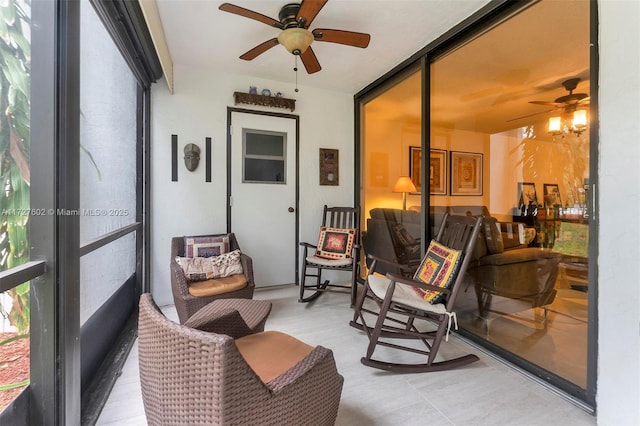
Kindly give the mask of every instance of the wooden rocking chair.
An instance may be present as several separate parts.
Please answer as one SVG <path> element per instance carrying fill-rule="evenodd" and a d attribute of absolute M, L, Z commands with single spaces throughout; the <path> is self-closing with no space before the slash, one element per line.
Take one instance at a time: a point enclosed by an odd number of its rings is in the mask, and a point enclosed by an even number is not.
<path fill-rule="evenodd" d="M 385 277 L 375 273 L 376 263 L 385 261 L 374 257 L 369 276 L 365 283 L 365 287 L 357 302 L 351 326 L 364 330 L 370 339 L 365 357 L 360 360 L 365 365 L 384 370 L 405 373 L 439 371 L 467 364 L 479 360 L 476 355 L 470 354 L 457 358 L 436 362 L 435 359 L 443 337 L 446 341 L 452 324 L 457 328 L 456 316 L 453 310 L 457 295 L 462 285 L 465 273 L 481 227 L 482 217 L 474 218 L 470 216 L 451 216 L 445 215 L 436 239 L 432 243 L 413 279 L 389 273 Z M 394 363 L 371 358 L 377 345 L 408 351 L 426 356 L 426 363 L 410 364 Z M 431 281 L 435 285 L 445 274 L 449 273 L 448 282 L 452 283 L 449 288 L 428 284 L 415 278 L 428 276 L 429 266 L 437 265 L 433 270 L 439 271 Z M 418 339 L 426 345 L 426 350 L 390 342 L 388 339 Z M 422 331 L 415 326 L 415 320 L 425 320 L 436 325 L 436 330 Z M 373 299 L 378 307 L 377 311 L 364 306 L 364 301 L 369 298 Z M 365 314 L 373 315 L 376 319 L 373 327 L 367 324 Z M 457 263 L 450 256 L 457 256 L 458 268 L 446 269 L 450 264 Z M 449 255 L 447 264 L 445 255 Z M 426 299 L 433 298 L 431 302 Z"/>
<path fill-rule="evenodd" d="M 323 216 L 318 245 L 303 242 L 299 242 L 303 249 L 303 262 L 300 286 L 299 302 L 309 302 L 317 298 L 322 292 L 329 291 L 350 293 L 351 297 L 350 302 L 352 307 L 355 303 L 357 292 L 357 280 L 359 272 L 359 208 L 345 207 L 328 207 L 324 205 Z M 345 271 L 350 272 L 350 284 L 331 284 L 328 280 L 322 281 L 321 276 L 322 270 Z M 306 284 L 306 277 L 316 277 L 315 283 Z M 315 273 L 308 271 L 315 269 Z"/>

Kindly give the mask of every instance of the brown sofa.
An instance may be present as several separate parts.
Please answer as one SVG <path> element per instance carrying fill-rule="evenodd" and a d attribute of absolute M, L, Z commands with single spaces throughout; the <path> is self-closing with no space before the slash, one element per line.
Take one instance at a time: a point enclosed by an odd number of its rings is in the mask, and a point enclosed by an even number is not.
<path fill-rule="evenodd" d="M 556 293 L 554 288 L 560 256 L 548 249 L 529 247 L 526 227 L 520 223 L 500 223 L 490 215 L 486 206 L 430 206 L 430 217 L 432 230 L 438 229 L 445 212 L 454 215 L 484 216 L 482 230 L 467 272 L 473 283 L 477 299 L 479 315 L 486 319 L 490 311 L 509 313 L 547 305 L 554 300 Z M 408 237 L 403 237 L 399 234 L 409 234 L 418 243 L 421 235 L 421 213 L 417 211 L 378 208 L 371 210 L 366 229 L 362 234 L 363 247 L 366 254 L 371 254 L 411 268 L 417 266 L 420 260 L 420 250 L 415 253 L 413 245 L 405 246 Z M 383 272 L 403 273 L 398 267 L 390 266 Z"/>

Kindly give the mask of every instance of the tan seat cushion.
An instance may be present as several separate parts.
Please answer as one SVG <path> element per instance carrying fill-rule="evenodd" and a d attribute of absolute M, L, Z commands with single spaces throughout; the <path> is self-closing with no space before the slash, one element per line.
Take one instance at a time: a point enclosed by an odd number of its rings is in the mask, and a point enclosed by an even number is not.
<path fill-rule="evenodd" d="M 247 281 L 245 276 L 241 274 L 237 275 L 233 275 L 228 277 L 195 282 L 189 283 L 189 292 L 192 296 L 199 297 L 211 296 L 226 293 L 233 291 L 239 290 L 247 286 Z"/>
<path fill-rule="evenodd" d="M 265 384 L 276 378 L 294 366 L 311 352 L 314 348 L 287 334 L 276 331 L 267 331 L 246 336 L 235 340 L 235 342 L 241 354 L 255 373 L 256 373 Z"/>

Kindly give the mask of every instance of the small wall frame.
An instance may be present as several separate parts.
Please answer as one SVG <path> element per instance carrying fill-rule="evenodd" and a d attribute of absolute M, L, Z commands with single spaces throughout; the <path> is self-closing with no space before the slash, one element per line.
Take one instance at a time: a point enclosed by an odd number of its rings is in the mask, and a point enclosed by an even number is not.
<path fill-rule="evenodd" d="M 479 196 L 483 194 L 483 153 L 477 153 L 450 151 L 450 156 L 451 159 L 450 164 L 451 171 L 450 175 L 451 187 L 451 196 Z"/>
<path fill-rule="evenodd" d="M 339 186 L 339 149 L 333 149 L 319 148 L 319 181 L 320 185 Z"/>

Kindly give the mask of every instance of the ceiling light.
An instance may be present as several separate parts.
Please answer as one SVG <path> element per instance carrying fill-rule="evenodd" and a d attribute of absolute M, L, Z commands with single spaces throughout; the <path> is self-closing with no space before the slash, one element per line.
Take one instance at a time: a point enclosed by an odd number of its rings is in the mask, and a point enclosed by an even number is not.
<path fill-rule="evenodd" d="M 574 111 L 573 115 L 572 126 L 572 130 L 579 135 L 581 133 L 586 130 L 587 126 L 587 111 L 583 109 Z"/>
<path fill-rule="evenodd" d="M 295 55 L 300 55 L 305 52 L 314 39 L 313 33 L 303 28 L 294 27 L 283 30 L 278 37 L 278 42 L 286 48 L 291 53 Z"/>
<path fill-rule="evenodd" d="M 578 136 L 587 129 L 588 120 L 587 117 L 587 111 L 584 109 L 579 109 L 570 114 L 566 114 L 563 116 L 554 116 L 549 118 L 548 127 L 548 133 L 554 136 L 569 134 L 573 132 Z"/>

